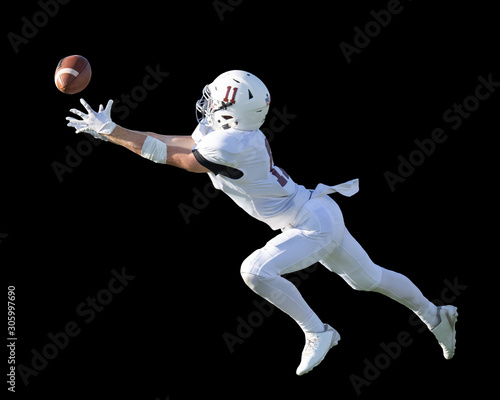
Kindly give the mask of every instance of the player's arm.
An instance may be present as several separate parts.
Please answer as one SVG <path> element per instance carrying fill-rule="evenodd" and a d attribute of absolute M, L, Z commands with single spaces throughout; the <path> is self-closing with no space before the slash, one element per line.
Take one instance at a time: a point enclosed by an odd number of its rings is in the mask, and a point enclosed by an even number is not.
<path fill-rule="evenodd" d="M 143 157 L 158 163 L 167 164 L 188 170 L 188 171 L 200 173 L 209 171 L 196 160 L 191 150 L 194 145 L 193 139 L 189 136 L 171 136 L 161 135 L 150 132 L 143 132 L 131 130 L 119 126 L 112 121 L 110 114 L 113 101 L 109 101 L 105 109 L 101 105 L 96 113 L 82 98 L 80 101 L 87 111 L 88 115 L 76 109 L 69 110 L 83 119 L 79 120 L 72 117 L 67 117 L 68 125 L 75 128 L 77 133 L 82 132 L 86 132 L 91 134 L 97 138 L 115 143 L 124 147 Z"/>
<path fill-rule="evenodd" d="M 201 165 L 196 159 L 191 150 L 195 144 L 193 139 L 189 136 L 180 136 L 160 135 L 155 133 L 135 131 L 124 128 L 117 125 L 107 137 L 112 142 L 122 146 L 145 158 L 158 163 L 172 165 L 186 170 L 192 172 L 199 173 L 208 172 L 208 169 Z"/>
<path fill-rule="evenodd" d="M 159 134 L 152 132 L 144 132 L 132 130 L 130 131 L 146 136 L 150 136 L 159 140 L 163 142 L 169 146 L 175 146 L 184 148 L 190 150 L 194 147 L 195 143 L 190 135 L 165 135 Z"/>

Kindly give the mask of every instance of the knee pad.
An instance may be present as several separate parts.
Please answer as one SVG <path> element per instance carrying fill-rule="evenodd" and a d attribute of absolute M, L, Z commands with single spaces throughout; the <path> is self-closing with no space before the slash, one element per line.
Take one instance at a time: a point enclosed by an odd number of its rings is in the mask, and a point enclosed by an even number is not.
<path fill-rule="evenodd" d="M 241 274 L 245 273 L 250 274 L 261 276 L 272 276 L 272 274 L 268 272 L 266 267 L 268 263 L 267 262 L 267 258 L 263 249 L 259 249 L 255 251 L 243 261 L 240 271 Z"/>
<path fill-rule="evenodd" d="M 253 253 L 244 260 L 241 266 L 240 271 L 240 273 L 243 277 L 243 274 L 248 273 L 246 274 L 251 273 L 253 265 L 254 265 L 253 259 L 255 258 L 254 256 L 257 251 L 256 251 Z"/>
<path fill-rule="evenodd" d="M 240 269 L 240 273 L 246 285 L 255 291 L 255 288 L 258 284 L 258 280 L 259 268 L 257 264 L 257 259 L 259 258 L 259 254 L 261 250 L 256 250 L 249 256 L 244 260 L 242 264 Z"/>
<path fill-rule="evenodd" d="M 256 292 L 256 288 L 257 288 L 262 279 L 260 276 L 245 272 L 241 272 L 241 275 L 246 285 L 255 292 Z"/>
<path fill-rule="evenodd" d="M 268 255 L 266 251 L 262 249 L 258 249 L 244 260 L 241 266 L 240 273 L 246 285 L 256 293 L 260 293 L 266 279 L 271 279 L 279 274 L 273 272 L 273 268 L 268 262 Z"/>

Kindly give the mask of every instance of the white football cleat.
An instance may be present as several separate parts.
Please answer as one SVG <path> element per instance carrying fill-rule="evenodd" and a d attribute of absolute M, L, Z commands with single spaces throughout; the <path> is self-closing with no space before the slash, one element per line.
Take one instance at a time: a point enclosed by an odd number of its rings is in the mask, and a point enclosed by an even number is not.
<path fill-rule="evenodd" d="M 306 333 L 306 343 L 302 353 L 302 357 L 301 362 L 296 371 L 297 375 L 303 375 L 307 373 L 323 361 L 327 353 L 333 346 L 337 345 L 340 338 L 339 333 L 328 324 L 324 324 L 325 328 L 325 332 L 311 333 Z"/>
<path fill-rule="evenodd" d="M 431 332 L 434 334 L 443 350 L 444 357 L 449 360 L 454 356 L 456 343 L 456 334 L 455 325 L 457 321 L 458 313 L 456 307 L 450 305 L 446 306 L 438 307 L 438 310 L 441 321 Z"/>

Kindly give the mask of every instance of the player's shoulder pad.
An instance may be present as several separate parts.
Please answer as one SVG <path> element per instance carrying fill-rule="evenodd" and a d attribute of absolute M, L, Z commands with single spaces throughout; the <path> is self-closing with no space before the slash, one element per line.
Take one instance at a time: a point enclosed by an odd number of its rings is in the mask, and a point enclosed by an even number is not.
<path fill-rule="evenodd" d="M 202 138 L 198 143 L 197 148 L 201 148 L 233 154 L 239 154 L 242 150 L 243 146 L 239 138 L 235 135 L 233 135 L 229 132 L 221 130 L 217 130 L 210 133 Z"/>
<path fill-rule="evenodd" d="M 199 123 L 193 132 L 191 136 L 193 140 L 197 143 L 204 137 L 212 131 L 212 129 L 208 126 L 204 124 Z"/>
<path fill-rule="evenodd" d="M 238 163 L 243 147 L 238 137 L 224 131 L 214 131 L 203 137 L 196 145 L 195 149 L 207 160 L 214 163 L 235 167 Z"/>

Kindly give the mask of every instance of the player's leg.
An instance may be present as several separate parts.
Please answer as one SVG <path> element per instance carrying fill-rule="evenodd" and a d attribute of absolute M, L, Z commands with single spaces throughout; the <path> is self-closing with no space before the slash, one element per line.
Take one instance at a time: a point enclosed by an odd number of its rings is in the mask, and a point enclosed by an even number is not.
<path fill-rule="evenodd" d="M 280 275 L 297 271 L 306 267 L 319 260 L 322 248 L 313 239 L 306 237 L 301 230 L 294 228 L 282 233 L 266 244 L 264 248 L 258 250 L 248 257 L 242 265 L 241 274 L 246 284 L 254 291 L 294 319 L 304 332 L 305 336 L 305 345 L 302 352 L 301 361 L 296 371 L 297 375 L 302 375 L 310 371 L 322 361 L 330 349 L 337 344 L 340 339 L 338 332 L 327 324 L 324 324 L 306 302 L 296 287 L 289 281 Z"/>
<path fill-rule="evenodd" d="M 431 329 L 439 323 L 438 311 L 436 306 L 423 296 L 422 292 L 405 276 L 390 270 L 381 267 L 373 263 L 366 252 L 361 246 L 346 229 L 341 244 L 331 253 L 320 262 L 327 267 L 327 268 L 341 276 L 350 286 L 357 290 L 372 291 L 380 293 L 406 306 L 418 315 Z"/>
<path fill-rule="evenodd" d="M 324 325 L 307 304 L 295 286 L 281 275 L 301 270 L 320 260 L 331 251 L 343 237 L 344 227 L 342 215 L 336 203 L 329 198 L 317 198 L 309 201 L 302 207 L 291 226 L 287 227 L 283 232 L 271 240 L 262 248 L 251 254 L 242 264 L 241 273 L 246 284 L 253 290 L 293 318 L 305 332 L 319 332 L 324 330 Z"/>
<path fill-rule="evenodd" d="M 262 248 L 251 254 L 243 263 L 240 271 L 244 281 L 251 289 L 294 319 L 304 332 L 319 332 L 324 330 L 324 324 L 309 306 L 303 298 L 296 286 L 280 275 L 295 272 L 305 268 L 319 260 L 318 253 L 318 244 L 303 235 L 300 230 L 294 228 L 281 233 L 270 241 Z"/>
<path fill-rule="evenodd" d="M 320 262 L 335 273 L 339 274 L 353 289 L 378 292 L 404 305 L 416 313 L 429 328 L 437 339 L 443 350 L 444 357 L 448 359 L 453 357 L 455 350 L 455 324 L 458 316 L 456 307 L 451 306 L 437 307 L 425 297 L 419 289 L 404 275 L 380 267 L 372 262 L 365 251 L 346 229 L 342 241 L 333 251 Z"/>
<path fill-rule="evenodd" d="M 304 331 L 306 344 L 302 353 L 301 362 L 296 371 L 298 375 L 302 375 L 310 371 L 322 361 L 329 350 L 339 342 L 340 336 L 337 331 L 328 325 L 323 323 L 305 301 L 295 286 L 280 275 L 301 270 L 319 260 L 331 251 L 342 237 L 343 231 L 343 225 L 342 216 L 339 209 L 328 207 L 324 199 L 315 199 L 304 206 L 292 225 L 282 233 L 267 243 L 265 247 L 256 251 L 245 260 L 241 269 L 242 276 L 247 285 L 258 294 L 292 317 Z"/>

